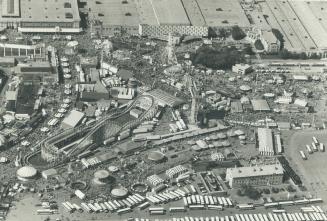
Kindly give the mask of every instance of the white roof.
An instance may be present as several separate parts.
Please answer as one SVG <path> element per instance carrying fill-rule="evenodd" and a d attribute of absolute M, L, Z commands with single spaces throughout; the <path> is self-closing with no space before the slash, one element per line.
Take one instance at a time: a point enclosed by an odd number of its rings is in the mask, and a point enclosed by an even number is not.
<path fill-rule="evenodd" d="M 230 175 L 229 176 L 229 177 L 236 178 L 250 177 L 263 176 L 277 174 L 283 175 L 283 167 L 279 164 L 274 164 L 272 165 L 268 165 L 249 167 L 229 168 L 227 169 L 226 174 Z"/>
<path fill-rule="evenodd" d="M 300 99 L 295 99 L 294 104 L 304 107 L 306 107 L 308 103 L 306 100 Z"/>
<path fill-rule="evenodd" d="M 76 127 L 78 123 L 82 120 L 85 115 L 84 113 L 79 111 L 73 110 L 72 110 L 68 116 L 62 121 L 62 125 L 65 125 L 71 127 Z"/>
<path fill-rule="evenodd" d="M 273 140 L 272 131 L 271 129 L 263 128 L 258 128 L 258 134 L 259 148 L 259 152 L 269 152 L 274 153 L 274 149 Z"/>

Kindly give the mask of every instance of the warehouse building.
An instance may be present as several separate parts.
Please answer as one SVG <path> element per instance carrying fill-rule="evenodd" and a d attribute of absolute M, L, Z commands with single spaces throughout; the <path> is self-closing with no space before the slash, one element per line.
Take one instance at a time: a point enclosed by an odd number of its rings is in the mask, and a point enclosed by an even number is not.
<path fill-rule="evenodd" d="M 19 32 L 28 33 L 38 33 L 42 32 L 47 33 L 78 33 L 82 31 L 80 27 L 80 18 L 77 0 L 67 0 L 43 1 L 41 5 L 39 0 L 2 0 L 0 3 L 0 28 L 17 28 Z"/>
<path fill-rule="evenodd" d="M 61 124 L 62 128 L 66 129 L 75 128 L 83 119 L 85 115 L 85 114 L 79 111 L 73 110 L 72 110 L 69 115 L 65 118 L 64 119 Z"/>
<path fill-rule="evenodd" d="M 45 44 L 26 45 L 20 44 L 0 43 L 0 57 L 26 57 L 41 58 L 45 58 L 46 51 L 45 46 Z"/>
<path fill-rule="evenodd" d="M 275 154 L 273 138 L 273 134 L 271 129 L 265 128 L 258 128 L 257 134 L 258 136 L 258 146 L 260 155 L 267 156 L 272 156 Z"/>
<path fill-rule="evenodd" d="M 283 183 L 283 174 L 284 176 L 283 167 L 279 164 L 274 164 L 272 165 L 267 165 L 250 167 L 230 168 L 226 169 L 226 180 L 232 188 L 238 188 L 244 185 L 258 186 L 275 185 L 279 185 Z"/>
<path fill-rule="evenodd" d="M 101 34 L 107 36 L 126 33 L 134 35 L 140 35 L 156 37 L 166 36 L 173 32 L 181 35 L 200 36 L 208 36 L 208 28 L 218 29 L 222 27 L 231 27 L 235 25 L 242 27 L 249 27 L 250 24 L 240 4 L 237 0 L 150 0 L 130 0 L 126 1 L 114 0 L 89 0 L 87 2 L 89 14 L 89 18 L 93 23 L 92 32 Z"/>

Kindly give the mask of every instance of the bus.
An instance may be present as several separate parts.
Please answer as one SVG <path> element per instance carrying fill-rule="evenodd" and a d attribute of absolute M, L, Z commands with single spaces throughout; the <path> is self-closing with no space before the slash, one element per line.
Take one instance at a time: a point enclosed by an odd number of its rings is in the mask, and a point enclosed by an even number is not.
<path fill-rule="evenodd" d="M 227 201 L 225 197 L 222 197 L 223 204 L 224 206 L 228 206 L 228 205 Z"/>
<path fill-rule="evenodd" d="M 73 210 L 69 205 L 68 206 L 66 202 L 63 202 L 62 204 L 64 208 L 67 212 L 72 213 L 73 211 Z"/>
<path fill-rule="evenodd" d="M 229 207 L 233 207 L 233 204 L 230 198 L 226 198 L 226 200 L 228 204 Z"/>
<path fill-rule="evenodd" d="M 265 203 L 264 206 L 266 208 L 273 208 L 278 207 L 278 203 L 276 202 L 273 202 L 269 203 Z"/>
<path fill-rule="evenodd" d="M 320 203 L 324 201 L 320 198 L 312 198 L 314 199 L 310 199 L 309 202 L 312 203 Z"/>
<path fill-rule="evenodd" d="M 239 204 L 235 207 L 238 209 L 243 210 L 253 210 L 254 209 L 254 205 L 252 204 Z"/>
<path fill-rule="evenodd" d="M 278 213 L 277 214 L 281 213 L 285 213 L 287 211 L 283 209 L 276 209 L 271 211 L 274 213 Z"/>
<path fill-rule="evenodd" d="M 144 197 L 137 193 L 134 195 L 137 197 L 143 202 L 145 199 Z"/>
<path fill-rule="evenodd" d="M 86 205 L 88 205 L 90 209 L 94 212 L 99 212 L 97 208 L 96 207 L 95 208 L 93 204 L 89 203 Z"/>
<path fill-rule="evenodd" d="M 115 211 L 118 209 L 116 205 L 111 201 L 108 201 L 108 203 L 113 209 Z"/>
<path fill-rule="evenodd" d="M 197 194 L 197 192 L 194 186 L 192 185 L 190 185 L 191 192 L 194 194 Z"/>
<path fill-rule="evenodd" d="M 186 197 L 183 197 L 183 202 L 185 207 L 186 206 L 187 207 L 188 206 L 188 202 Z"/>
<path fill-rule="evenodd" d="M 80 206 L 75 203 L 73 204 L 72 204 L 76 210 L 82 213 L 83 211 L 83 210 Z"/>
<path fill-rule="evenodd" d="M 200 210 L 205 208 L 204 205 L 191 205 L 189 206 L 190 210 Z"/>
<path fill-rule="evenodd" d="M 263 217 L 264 221 L 269 221 L 269 220 L 266 214 L 263 214 Z"/>
<path fill-rule="evenodd" d="M 89 213 L 93 212 L 92 211 L 90 207 L 85 203 L 81 203 L 81 207 L 86 211 Z"/>
<path fill-rule="evenodd" d="M 169 212 L 173 213 L 176 212 L 185 212 L 186 211 L 185 207 L 170 207 L 169 210 Z"/>
<path fill-rule="evenodd" d="M 297 205 L 308 204 L 309 202 L 309 200 L 307 199 L 301 199 L 303 200 L 298 200 L 294 201 L 294 204 Z"/>
<path fill-rule="evenodd" d="M 110 212 L 114 212 L 114 210 L 112 206 L 107 202 L 104 202 L 104 204 Z"/>
<path fill-rule="evenodd" d="M 209 210 L 215 210 L 222 211 L 223 209 L 223 207 L 218 205 L 209 205 L 207 206 Z"/>
<path fill-rule="evenodd" d="M 163 210 L 158 210 L 156 211 L 150 211 L 150 215 L 164 215 L 165 213 L 165 211 Z"/>
<path fill-rule="evenodd" d="M 235 214 L 236 221 L 242 221 L 239 214 Z"/>
<path fill-rule="evenodd" d="M 209 204 L 209 200 L 208 196 L 204 196 L 205 205 L 209 205 L 210 203 Z"/>
<path fill-rule="evenodd" d="M 213 197 L 210 195 L 208 196 L 209 202 L 210 205 L 214 205 Z"/>
<path fill-rule="evenodd" d="M 281 201 L 283 202 L 279 202 L 278 205 L 283 206 L 287 206 L 294 205 L 294 202 L 292 201 Z"/>
<path fill-rule="evenodd" d="M 244 214 L 244 217 L 246 221 L 251 221 L 249 215 L 248 214 Z"/>
<path fill-rule="evenodd" d="M 117 214 L 119 215 L 131 212 L 132 211 L 131 208 L 127 207 L 128 208 L 125 208 L 117 210 Z"/>
<path fill-rule="evenodd" d="M 149 202 L 145 202 L 143 203 L 137 207 L 141 210 L 143 210 L 151 205 L 150 204 Z"/>

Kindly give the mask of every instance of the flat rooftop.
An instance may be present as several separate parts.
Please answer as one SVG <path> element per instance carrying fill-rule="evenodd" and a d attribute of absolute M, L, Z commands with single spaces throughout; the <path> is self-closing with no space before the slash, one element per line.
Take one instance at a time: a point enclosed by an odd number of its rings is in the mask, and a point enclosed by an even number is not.
<path fill-rule="evenodd" d="M 185 10 L 192 25 L 195 26 L 205 26 L 206 24 L 206 22 L 204 18 L 197 2 L 197 0 L 181 0 Z"/>
<path fill-rule="evenodd" d="M 74 110 L 72 110 L 67 117 L 66 116 L 62 122 L 62 124 L 64 124 L 70 127 L 76 127 L 79 122 L 84 118 L 85 114 L 82 112 Z"/>
<path fill-rule="evenodd" d="M 134 0 L 123 1 L 119 0 L 88 0 L 87 3 L 90 10 L 90 15 L 91 19 L 99 20 L 105 25 L 110 25 L 115 26 L 113 25 L 121 26 L 119 25 L 128 26 L 137 26 L 139 23 L 139 15 L 137 9 L 136 4 Z"/>
<path fill-rule="evenodd" d="M 258 128 L 258 135 L 259 147 L 259 151 L 265 151 L 274 152 L 274 148 L 273 137 L 272 130 L 267 128 Z"/>
<path fill-rule="evenodd" d="M 230 26 L 237 25 L 241 27 L 246 27 L 250 26 L 248 19 L 238 0 L 197 0 L 198 5 L 206 22 L 207 26 Z"/>
<path fill-rule="evenodd" d="M 19 0 L 2 0 L 2 2 L 1 6 L 2 10 L 1 11 L 3 16 L 5 16 L 16 17 L 20 15 L 20 7 Z"/>
<path fill-rule="evenodd" d="M 159 25 L 159 21 L 155 14 L 153 7 L 150 0 L 135 0 L 136 5 L 139 15 L 140 23 L 142 24 L 155 25 Z"/>
<path fill-rule="evenodd" d="M 0 0 L 0 8 L 2 8 L 0 16 L 2 21 L 11 20 L 18 20 L 24 22 L 67 22 L 80 21 L 79 11 L 78 7 L 77 0 L 51 0 L 47 1 L 33 0 Z M 9 15 L 13 13 L 13 16 Z"/>
<path fill-rule="evenodd" d="M 248 167 L 228 168 L 226 172 L 226 174 L 230 174 L 232 178 L 237 178 L 256 177 L 260 176 L 277 175 L 283 175 L 283 167 L 279 164 L 275 164 L 271 165 L 267 165 L 259 166 Z"/>
<path fill-rule="evenodd" d="M 160 25 L 190 25 L 190 23 L 181 1 L 182 0 L 149 0 L 153 8 L 155 15 L 158 19 Z"/>

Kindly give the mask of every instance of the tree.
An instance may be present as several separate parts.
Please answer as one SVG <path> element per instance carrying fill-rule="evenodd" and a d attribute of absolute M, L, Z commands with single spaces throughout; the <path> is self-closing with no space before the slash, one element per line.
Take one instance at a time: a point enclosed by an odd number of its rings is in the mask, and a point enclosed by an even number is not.
<path fill-rule="evenodd" d="M 282 33 L 277 29 L 272 29 L 273 34 L 274 34 L 281 44 L 281 49 L 285 48 L 284 47 L 284 41 L 285 41 Z"/>
<path fill-rule="evenodd" d="M 215 30 L 211 27 L 209 27 L 208 30 L 208 38 L 216 38 L 218 36 Z"/>
<path fill-rule="evenodd" d="M 279 189 L 275 187 L 273 187 L 272 190 L 273 193 L 279 193 Z"/>
<path fill-rule="evenodd" d="M 322 57 L 316 53 L 312 53 L 310 56 L 310 59 L 319 59 Z"/>
<path fill-rule="evenodd" d="M 225 47 L 220 49 L 216 49 L 209 47 L 204 46 L 204 47 L 199 48 L 196 53 L 191 55 L 191 59 L 194 65 L 202 65 L 209 68 L 218 69 L 231 69 L 231 67 L 237 63 L 240 63 L 244 61 L 244 55 L 238 51 L 235 47 L 229 47 L 231 48 Z"/>
<path fill-rule="evenodd" d="M 254 55 L 255 54 L 254 51 L 253 51 L 251 46 L 249 45 L 247 46 L 243 49 L 243 51 L 244 53 L 250 55 Z"/>
<path fill-rule="evenodd" d="M 288 185 L 287 187 L 287 191 L 290 192 L 296 192 L 296 190 L 292 185 Z"/>
<path fill-rule="evenodd" d="M 233 26 L 231 31 L 232 37 L 235 40 L 243 40 L 241 39 L 245 38 L 246 35 L 242 29 L 238 26 Z"/>
<path fill-rule="evenodd" d="M 307 53 L 306 55 L 304 52 L 300 53 L 294 53 L 293 51 L 293 53 L 289 51 L 286 49 L 282 49 L 279 53 L 279 57 L 282 59 L 308 59 Z"/>
<path fill-rule="evenodd" d="M 264 50 L 264 47 L 261 41 L 262 40 L 257 39 L 254 44 L 254 45 L 257 50 Z"/>
<path fill-rule="evenodd" d="M 262 193 L 256 189 L 254 188 L 250 185 L 242 185 L 240 190 L 240 194 L 242 194 L 248 197 L 253 200 L 258 200 L 261 196 Z"/>
<path fill-rule="evenodd" d="M 218 37 L 220 37 L 224 38 L 228 37 L 228 33 L 224 28 L 220 28 L 218 31 Z"/>
<path fill-rule="evenodd" d="M 264 188 L 266 189 L 263 189 L 263 192 L 266 194 L 270 194 L 270 190 L 268 188 Z"/>

